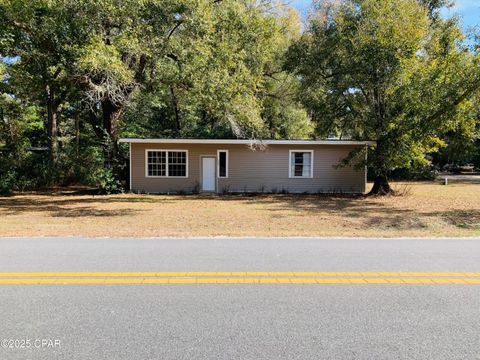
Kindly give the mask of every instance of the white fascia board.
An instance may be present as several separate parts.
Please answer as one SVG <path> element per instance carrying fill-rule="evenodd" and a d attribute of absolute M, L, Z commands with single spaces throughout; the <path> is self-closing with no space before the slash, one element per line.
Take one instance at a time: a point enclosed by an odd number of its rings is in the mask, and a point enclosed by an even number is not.
<path fill-rule="evenodd" d="M 121 143 L 163 144 L 207 144 L 230 145 L 375 145 L 376 141 L 359 141 L 337 140 L 322 140 L 318 141 L 308 140 L 244 140 L 218 139 L 141 139 L 125 138 L 120 140 Z"/>

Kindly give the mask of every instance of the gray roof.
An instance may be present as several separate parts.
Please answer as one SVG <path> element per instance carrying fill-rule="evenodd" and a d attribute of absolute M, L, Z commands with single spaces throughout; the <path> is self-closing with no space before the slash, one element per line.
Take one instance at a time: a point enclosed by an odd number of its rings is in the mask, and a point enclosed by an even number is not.
<path fill-rule="evenodd" d="M 155 143 L 162 144 L 214 144 L 225 145 L 229 144 L 250 145 L 375 145 L 376 141 L 365 141 L 343 140 L 261 140 L 257 139 L 253 140 L 223 139 L 151 139 L 129 138 L 120 139 L 120 143 L 146 143 L 151 144 Z"/>

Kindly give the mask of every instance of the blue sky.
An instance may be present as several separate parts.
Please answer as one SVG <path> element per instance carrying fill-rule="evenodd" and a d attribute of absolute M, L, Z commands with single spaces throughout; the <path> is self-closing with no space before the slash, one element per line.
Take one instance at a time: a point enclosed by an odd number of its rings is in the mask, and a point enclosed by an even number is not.
<path fill-rule="evenodd" d="M 445 14 L 452 15 L 459 15 L 461 18 L 461 23 L 465 30 L 467 30 L 472 27 L 480 25 L 480 0 L 456 0 L 456 5 L 451 9 L 445 12 Z M 298 9 L 303 14 L 307 11 L 311 4 L 311 0 L 290 0 L 290 3 Z"/>

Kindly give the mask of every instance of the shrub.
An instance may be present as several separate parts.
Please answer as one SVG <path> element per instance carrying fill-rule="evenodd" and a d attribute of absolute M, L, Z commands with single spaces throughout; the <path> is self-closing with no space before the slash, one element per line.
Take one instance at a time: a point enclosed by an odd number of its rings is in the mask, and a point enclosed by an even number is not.
<path fill-rule="evenodd" d="M 192 190 L 192 194 L 199 194 L 200 192 L 200 183 L 197 181 L 196 181 Z"/>
<path fill-rule="evenodd" d="M 5 173 L 0 175 L 0 194 L 5 195 L 11 194 L 15 189 L 15 181 L 17 174 L 13 171 L 9 171 Z"/>
<path fill-rule="evenodd" d="M 109 194 L 118 193 L 123 191 L 121 183 L 115 176 L 111 168 L 100 168 L 93 173 L 91 181 L 96 187 L 97 185 L 99 194 L 105 194 L 103 195 Z"/>

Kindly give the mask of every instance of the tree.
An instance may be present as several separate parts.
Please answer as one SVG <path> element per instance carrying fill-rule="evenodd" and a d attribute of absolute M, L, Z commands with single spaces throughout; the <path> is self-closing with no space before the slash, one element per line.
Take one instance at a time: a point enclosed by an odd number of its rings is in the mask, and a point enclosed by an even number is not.
<path fill-rule="evenodd" d="M 419 0 L 419 3 L 427 8 L 429 17 L 435 20 L 438 20 L 440 16 L 440 12 L 442 8 L 446 7 L 450 7 L 453 6 L 454 1 L 448 0 Z"/>
<path fill-rule="evenodd" d="M 9 193 L 14 190 L 21 190 L 27 187 L 33 183 L 38 184 L 42 181 L 41 176 L 35 172 L 35 168 L 41 160 L 42 156 L 35 156 L 30 150 L 31 146 L 36 144 L 30 140 L 40 137 L 44 131 L 44 124 L 39 114 L 39 110 L 37 106 L 27 104 L 14 96 L 12 93 L 12 87 L 8 80 L 10 78 L 9 67 L 4 63 L 0 61 L 0 194 L 5 193 Z"/>
<path fill-rule="evenodd" d="M 416 163 L 426 161 L 425 154 L 436 151 L 443 145 L 441 134 L 455 126 L 455 122 L 462 118 L 456 115 L 461 108 L 469 105 L 468 101 L 478 90 L 480 85 L 478 59 L 462 45 L 463 36 L 455 19 L 442 20 L 429 17 L 429 9 L 415 0 L 348 0 L 338 4 L 330 2 L 317 2 L 317 11 L 300 41 L 292 47 L 285 66 L 301 78 L 302 86 L 301 97 L 317 125 L 317 130 L 320 136 L 334 135 L 345 138 L 354 138 L 377 141 L 368 159 L 375 179 L 372 194 L 385 194 L 391 192 L 387 174 L 395 168 L 411 166 Z"/>
<path fill-rule="evenodd" d="M 468 105 L 463 107 L 463 111 L 458 112 L 459 119 L 453 123 L 453 127 L 444 133 L 441 139 L 445 142 L 445 146 L 438 153 L 432 154 L 435 165 L 441 169 L 447 166 L 453 169 L 461 166 L 473 164 L 480 169 L 480 165 L 478 155 L 480 155 L 480 115 L 478 107 L 478 97 L 474 97 Z"/>
<path fill-rule="evenodd" d="M 301 24 L 298 12 L 291 8 L 282 8 L 277 17 L 278 29 L 278 35 L 274 37 L 275 42 L 270 45 L 274 50 L 272 58 L 267 62 L 264 72 L 264 85 L 258 95 L 262 101 L 263 107 L 261 115 L 269 133 L 265 135 L 273 139 L 277 138 L 282 139 L 310 139 L 313 135 L 314 129 L 314 125 L 301 103 L 299 102 L 297 97 L 300 87 L 300 83 L 297 77 L 283 69 L 284 59 L 289 47 L 301 37 Z"/>
<path fill-rule="evenodd" d="M 310 119 L 295 96 L 299 86 L 298 79 L 282 70 L 283 57 L 291 42 L 300 36 L 300 22 L 296 13 L 288 9 L 277 0 L 147 0 L 143 1 L 95 0 L 0 0 L 0 56 L 8 56 L 8 76 L 2 85 L 9 84 L 4 106 L 14 104 L 19 109 L 35 109 L 36 122 L 43 121 L 45 126 L 36 128 L 35 132 L 18 132 L 23 140 L 39 145 L 48 144 L 50 149 L 50 166 L 45 172 L 55 169 L 55 181 L 62 181 L 88 178 L 86 169 L 104 166 L 120 175 L 122 158 L 117 143 L 121 132 L 127 136 L 206 137 L 257 138 L 268 137 L 309 137 L 312 130 Z M 20 122 L 27 118 L 18 116 Z"/>
<path fill-rule="evenodd" d="M 43 125 L 38 115 L 38 109 L 34 106 L 29 106 L 13 96 L 11 87 L 6 80 L 10 76 L 8 72 L 8 66 L 0 62 L 0 147 L 9 152 L 16 154 L 17 150 L 21 151 L 32 145 L 28 140 L 27 134 L 43 130 Z"/>
<path fill-rule="evenodd" d="M 188 9 L 185 1 L 170 0 L 160 1 L 151 0 L 140 2 L 131 0 L 127 1 L 105 0 L 101 1 L 87 0 L 73 1 L 66 1 L 63 7 L 65 13 L 70 15 L 70 25 L 76 32 L 76 41 L 70 45 L 75 58 L 70 70 L 71 76 L 81 87 L 81 93 L 84 101 L 89 107 L 87 119 L 91 122 L 99 137 L 105 145 L 105 159 L 111 166 L 117 163 L 119 129 L 119 123 L 122 115 L 129 104 L 134 93 L 145 84 L 148 74 L 152 72 L 158 59 L 165 57 L 169 51 L 169 41 L 181 25 Z"/>
<path fill-rule="evenodd" d="M 133 136 L 188 137 L 226 138 L 277 137 L 309 137 L 312 131 L 311 122 L 303 108 L 295 98 L 299 80 L 282 69 L 283 57 L 290 44 L 300 36 L 300 21 L 297 13 L 275 1 L 223 1 L 217 4 L 203 0 L 191 16 L 171 38 L 167 55 L 158 58 L 148 82 L 135 94 L 125 116 L 124 129 Z"/>
<path fill-rule="evenodd" d="M 205 0 L 151 0 L 140 2 L 133 0 L 126 1 L 108 0 L 70 0 L 67 5 L 71 26 L 81 35 L 71 47 L 76 55 L 75 66 L 71 71 L 76 81 L 82 85 L 84 98 L 91 108 L 89 119 L 101 125 L 112 147 L 109 151 L 109 162 L 115 162 L 117 155 L 117 143 L 122 117 L 139 97 L 148 103 L 155 98 L 161 103 L 162 121 L 167 124 L 170 134 L 176 136 L 187 134 L 213 136 L 229 126 L 236 137 L 254 137 L 261 136 L 264 126 L 261 116 L 262 104 L 258 94 L 262 91 L 265 67 L 276 52 L 276 48 L 272 44 L 280 33 L 275 13 L 276 1 L 234 0 L 217 1 Z"/>
<path fill-rule="evenodd" d="M 45 110 L 47 122 L 46 128 L 52 166 L 56 166 L 58 158 L 58 134 L 59 110 L 73 90 L 67 74 L 67 67 L 73 60 L 64 46 L 72 40 L 69 24 L 69 18 L 62 11 L 59 1 L 35 0 L 27 3 L 20 0 L 0 0 L 0 18 L 2 19 L 1 54 L 15 60 L 10 65 L 10 82 L 13 82 L 16 90 L 16 96 L 40 104 Z"/>

